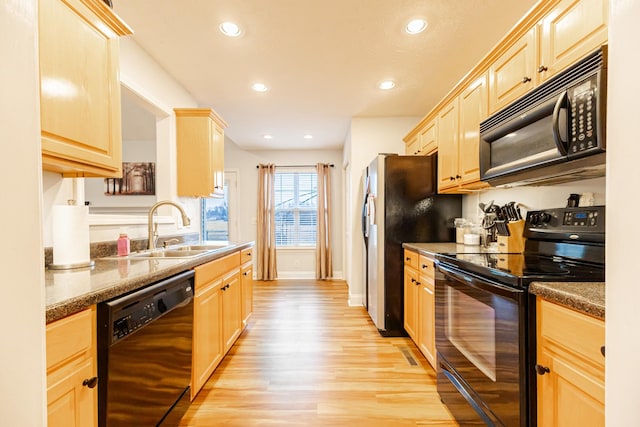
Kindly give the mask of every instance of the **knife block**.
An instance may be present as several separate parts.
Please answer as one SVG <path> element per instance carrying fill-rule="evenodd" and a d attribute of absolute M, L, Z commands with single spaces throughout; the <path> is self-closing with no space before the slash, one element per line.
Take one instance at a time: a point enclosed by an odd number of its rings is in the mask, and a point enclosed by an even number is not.
<path fill-rule="evenodd" d="M 523 235 L 525 223 L 524 219 L 519 221 L 509 222 L 507 225 L 509 229 L 510 236 L 498 236 L 497 240 L 499 252 L 506 253 L 523 253 L 526 239 Z"/>

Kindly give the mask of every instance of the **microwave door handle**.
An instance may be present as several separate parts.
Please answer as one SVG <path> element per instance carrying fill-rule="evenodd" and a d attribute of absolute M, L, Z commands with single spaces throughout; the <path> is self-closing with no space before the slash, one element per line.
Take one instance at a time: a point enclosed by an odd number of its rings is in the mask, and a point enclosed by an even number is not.
<path fill-rule="evenodd" d="M 560 111 L 564 106 L 566 109 L 566 102 L 568 98 L 565 90 L 559 97 L 556 103 L 554 108 L 552 117 L 553 123 L 553 133 L 554 141 L 556 145 L 558 150 L 563 156 L 567 156 L 567 146 L 568 141 L 563 141 L 560 134 Z"/>

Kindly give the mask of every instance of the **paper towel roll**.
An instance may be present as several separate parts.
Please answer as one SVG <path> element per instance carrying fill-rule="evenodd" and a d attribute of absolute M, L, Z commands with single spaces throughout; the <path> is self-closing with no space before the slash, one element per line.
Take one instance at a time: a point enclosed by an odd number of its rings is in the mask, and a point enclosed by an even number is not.
<path fill-rule="evenodd" d="M 57 266 L 62 266 L 82 264 L 86 264 L 90 262 L 88 206 L 62 205 L 54 205 L 52 212 L 53 250 L 53 264 Z"/>

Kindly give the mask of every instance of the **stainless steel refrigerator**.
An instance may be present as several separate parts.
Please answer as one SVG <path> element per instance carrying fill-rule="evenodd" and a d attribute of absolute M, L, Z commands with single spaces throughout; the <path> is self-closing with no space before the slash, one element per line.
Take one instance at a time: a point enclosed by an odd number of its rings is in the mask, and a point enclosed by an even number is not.
<path fill-rule="evenodd" d="M 368 312 L 382 336 L 406 336 L 403 325 L 404 303 L 403 269 L 404 265 L 402 242 L 454 242 L 454 218 L 461 217 L 461 195 L 437 195 L 437 156 L 403 156 L 391 154 L 379 154 L 363 172 L 363 187 L 362 229 L 366 251 L 366 304 Z"/>

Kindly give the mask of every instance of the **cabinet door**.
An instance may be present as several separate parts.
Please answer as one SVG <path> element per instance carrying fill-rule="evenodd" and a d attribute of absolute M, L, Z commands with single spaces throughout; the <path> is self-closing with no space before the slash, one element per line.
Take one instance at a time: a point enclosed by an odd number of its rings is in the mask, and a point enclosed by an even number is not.
<path fill-rule="evenodd" d="M 233 273 L 224 277 L 222 285 L 222 314 L 223 318 L 222 322 L 223 328 L 224 352 L 226 354 L 240 334 L 242 327 L 242 320 L 241 315 L 242 311 L 241 296 L 240 274 L 238 269 Z"/>
<path fill-rule="evenodd" d="M 575 361 L 542 349 L 538 354 L 537 363 L 550 369 L 545 375 L 538 375 L 538 425 L 553 427 L 601 427 L 605 426 L 604 403 L 605 394 L 604 383 L 595 378 L 586 370 L 580 367 Z"/>
<path fill-rule="evenodd" d="M 404 327 L 409 336 L 416 342 L 418 341 L 417 330 L 417 310 L 418 282 L 418 275 L 416 271 L 410 268 L 405 266 L 404 271 Z"/>
<path fill-rule="evenodd" d="M 457 164 L 459 137 L 458 98 L 456 98 L 439 112 L 437 125 L 438 163 L 438 192 L 457 186 Z"/>
<path fill-rule="evenodd" d="M 193 353 L 191 399 L 193 399 L 213 372 L 223 357 L 222 322 L 222 307 L 221 292 L 222 278 L 205 285 L 201 291 L 197 290 L 194 300 Z"/>
<path fill-rule="evenodd" d="M 78 0 L 40 0 L 39 4 L 40 100 L 43 169 L 60 172 L 67 176 L 89 176 L 120 177 L 122 172 L 121 109 L 118 55 L 119 51 L 118 36 L 132 33 L 130 29 L 113 14 L 103 3 Z"/>
<path fill-rule="evenodd" d="M 420 154 L 425 155 L 430 155 L 437 151 L 438 147 L 437 140 L 437 131 L 436 122 L 435 120 L 425 125 L 421 131 L 420 131 L 418 136 L 420 148 Z"/>
<path fill-rule="evenodd" d="M 405 143 L 405 154 L 408 155 L 417 155 L 419 151 L 419 143 L 418 136 L 413 137 L 410 141 Z"/>
<path fill-rule="evenodd" d="M 202 109 L 176 109 L 177 167 L 178 174 L 177 179 L 177 192 L 179 196 L 209 196 L 214 192 L 213 148 L 213 133 L 215 125 L 209 117 L 210 110 Z"/>
<path fill-rule="evenodd" d="M 221 196 L 224 194 L 224 130 L 219 126 L 215 124 L 213 131 L 213 162 L 214 184 L 214 194 Z"/>
<path fill-rule="evenodd" d="M 95 376 L 96 367 L 93 359 L 86 359 L 80 364 L 75 366 L 71 369 L 64 371 L 68 374 L 53 383 L 48 384 L 47 395 L 48 404 L 47 409 L 48 427 L 85 427 L 97 425 L 97 388 L 89 388 L 82 384 L 84 380 Z"/>
<path fill-rule="evenodd" d="M 459 181 L 459 185 L 478 183 L 482 186 L 488 185 L 480 182 L 479 153 L 479 123 L 487 117 L 488 103 L 487 80 L 487 75 L 484 74 L 464 90 L 459 97 L 460 108 L 459 119 L 459 131 L 458 170 L 461 177 Z"/>
<path fill-rule="evenodd" d="M 534 87 L 536 75 L 534 68 L 536 63 L 536 28 L 534 27 L 512 45 L 490 66 L 489 73 L 489 113 L 491 114 L 504 107 L 530 90 Z"/>
<path fill-rule="evenodd" d="M 420 276 L 420 281 L 418 301 L 418 318 L 419 326 L 418 347 L 435 370 L 436 364 L 435 337 L 435 303 L 433 283 L 430 283 L 424 276 Z"/>
<path fill-rule="evenodd" d="M 541 22 L 541 36 L 540 53 L 541 61 L 539 70 L 541 82 L 549 78 L 607 42 L 608 34 L 608 0 L 562 0 Z"/>
<path fill-rule="evenodd" d="M 242 316 L 243 326 L 246 326 L 248 319 L 252 313 L 253 307 L 253 267 L 250 263 L 249 265 L 242 268 L 241 278 L 242 288 Z"/>

